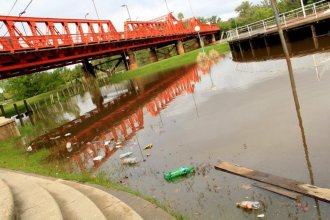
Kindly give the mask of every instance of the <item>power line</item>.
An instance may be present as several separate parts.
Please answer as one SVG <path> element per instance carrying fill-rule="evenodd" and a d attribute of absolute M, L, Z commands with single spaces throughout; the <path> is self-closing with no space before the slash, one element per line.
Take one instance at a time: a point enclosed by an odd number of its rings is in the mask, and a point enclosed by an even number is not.
<path fill-rule="evenodd" d="M 16 0 L 12 6 L 9 12 L 6 17 L 7 18 L 10 14 L 14 8 L 16 4 L 18 1 L 19 0 Z M 2 23 L 0 27 L 0 31 L 4 25 L 4 23 Z"/>
<path fill-rule="evenodd" d="M 24 14 L 25 14 L 28 7 L 29 7 L 33 0 L 30 0 L 30 1 L 22 12 L 20 12 L 18 17 L 20 17 Z M 8 29 L 6 32 L 2 37 L 2 38 L 6 36 L 5 35 L 8 33 Z M 22 25 L 25 33 L 26 34 L 25 28 L 24 27 L 22 22 Z M 16 5 L 16 2 L 15 3 Z"/>

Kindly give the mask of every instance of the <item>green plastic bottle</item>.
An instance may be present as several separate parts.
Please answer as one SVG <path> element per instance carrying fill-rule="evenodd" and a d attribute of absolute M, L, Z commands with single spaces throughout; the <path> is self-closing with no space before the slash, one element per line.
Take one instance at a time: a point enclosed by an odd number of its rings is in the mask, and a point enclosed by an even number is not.
<path fill-rule="evenodd" d="M 194 167 L 192 166 L 184 166 L 186 167 L 182 167 L 172 171 L 168 172 L 164 174 L 164 179 L 168 181 L 169 181 L 176 177 L 180 176 L 185 175 L 194 171 Z"/>

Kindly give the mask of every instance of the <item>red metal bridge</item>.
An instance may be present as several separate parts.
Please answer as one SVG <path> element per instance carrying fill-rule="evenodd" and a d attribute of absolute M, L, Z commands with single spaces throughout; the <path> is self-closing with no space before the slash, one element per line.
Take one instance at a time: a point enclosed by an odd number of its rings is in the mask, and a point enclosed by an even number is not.
<path fill-rule="evenodd" d="M 149 21 L 126 21 L 124 24 L 124 32 L 118 32 L 115 28 L 110 20 L 99 20 L 48 18 L 5 16 L 0 16 L 0 26 L 3 26 L 0 37 L 0 80 L 3 79 L 55 68 L 81 62 L 87 66 L 89 60 L 98 59 L 120 54 L 124 57 L 128 56 L 131 68 L 136 68 L 136 63 L 133 51 L 150 48 L 150 56 L 155 56 L 155 48 L 163 47 L 172 44 L 176 44 L 177 48 L 178 54 L 184 53 L 182 42 L 189 39 L 197 38 L 196 26 L 200 27 L 200 33 L 202 37 L 206 36 L 210 36 L 213 42 L 215 39 L 214 34 L 218 32 L 220 28 L 216 25 L 200 24 L 196 18 L 192 18 L 184 20 L 178 20 L 171 13 L 162 17 Z"/>

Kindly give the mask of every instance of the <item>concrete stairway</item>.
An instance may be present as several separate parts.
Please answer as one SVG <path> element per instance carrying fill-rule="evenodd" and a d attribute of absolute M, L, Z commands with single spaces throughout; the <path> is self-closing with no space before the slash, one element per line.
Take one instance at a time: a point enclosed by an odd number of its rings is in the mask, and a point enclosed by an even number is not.
<path fill-rule="evenodd" d="M 133 209 L 112 195 L 101 190 L 90 186 L 62 180 L 50 178 L 27 175 L 22 173 L 13 172 L 5 170 L 0 170 L 0 220 L 19 219 L 25 220 L 52 219 L 56 220 L 69 219 L 91 219 L 95 220 L 102 219 L 111 219 L 138 220 L 143 219 Z"/>

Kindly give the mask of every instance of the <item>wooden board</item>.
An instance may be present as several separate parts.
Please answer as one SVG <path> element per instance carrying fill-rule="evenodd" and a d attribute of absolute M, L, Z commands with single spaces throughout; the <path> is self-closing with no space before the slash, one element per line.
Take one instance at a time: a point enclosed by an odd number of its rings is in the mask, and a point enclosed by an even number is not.
<path fill-rule="evenodd" d="M 222 162 L 214 167 L 219 170 L 234 174 L 251 179 L 261 182 L 267 183 L 271 185 L 277 186 L 285 189 L 293 191 L 312 197 L 319 199 L 323 201 L 330 202 L 330 189 L 326 188 L 322 188 L 309 184 L 300 182 L 286 178 L 281 177 L 254 170 L 234 164 L 226 162 Z"/>
<path fill-rule="evenodd" d="M 264 183 L 258 182 L 252 184 L 253 186 L 266 190 L 277 194 L 282 195 L 289 198 L 296 200 L 301 198 L 302 196 L 302 194 L 292 191 L 282 188 L 272 185 Z"/>

